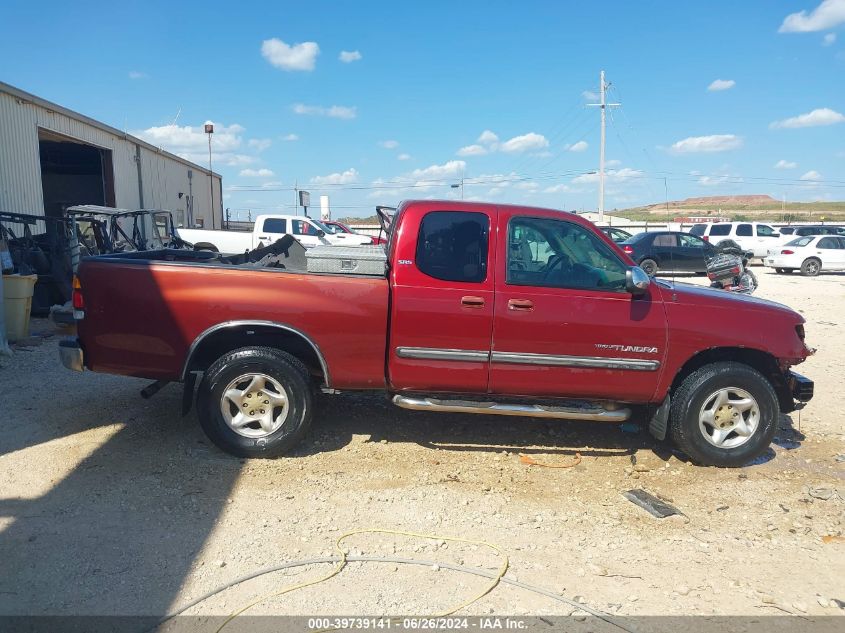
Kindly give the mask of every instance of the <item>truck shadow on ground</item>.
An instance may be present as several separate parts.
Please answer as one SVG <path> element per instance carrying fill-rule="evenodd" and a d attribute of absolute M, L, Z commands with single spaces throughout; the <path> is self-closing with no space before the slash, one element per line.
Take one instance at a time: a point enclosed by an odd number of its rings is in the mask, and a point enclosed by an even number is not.
<path fill-rule="evenodd" d="M 339 450 L 349 444 L 355 435 L 369 435 L 368 442 L 411 443 L 433 449 L 461 452 L 518 452 L 526 454 L 550 454 L 571 455 L 578 451 L 583 456 L 611 456 L 630 455 L 642 450 L 652 450 L 664 460 L 672 454 L 670 445 L 655 441 L 645 430 L 631 433 L 623 432 L 618 424 L 598 423 L 488 415 L 417 412 L 404 410 L 394 406 L 382 395 L 360 394 L 344 394 L 339 396 L 319 398 L 311 430 L 300 447 L 292 453 L 303 456 L 319 452 Z"/>
<path fill-rule="evenodd" d="M 300 456 L 341 449 L 349 444 L 355 435 L 369 435 L 368 442 L 413 443 L 426 448 L 459 452 L 517 452 L 528 455 L 573 455 L 577 452 L 586 457 L 617 457 L 649 451 L 665 462 L 672 456 L 684 462 L 690 461 L 685 455 L 675 450 L 669 441 L 659 441 L 652 437 L 644 426 L 630 433 L 618 424 L 469 414 L 451 414 L 408 411 L 395 407 L 382 395 L 360 394 L 345 394 L 318 399 L 311 430 L 302 443 L 291 455 Z M 779 428 L 773 443 L 782 449 L 795 450 L 806 437 L 793 427 L 792 416 L 781 414 Z M 777 453 L 771 448 L 749 465 L 758 465 L 775 459 Z"/>

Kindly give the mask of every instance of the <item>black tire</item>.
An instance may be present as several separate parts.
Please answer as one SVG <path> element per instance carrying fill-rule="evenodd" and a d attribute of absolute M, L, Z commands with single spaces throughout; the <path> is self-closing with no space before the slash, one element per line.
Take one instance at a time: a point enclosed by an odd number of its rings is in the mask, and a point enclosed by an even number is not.
<path fill-rule="evenodd" d="M 801 275 L 806 276 L 817 276 L 821 269 L 821 263 L 819 259 L 812 257 L 807 259 L 802 263 L 801 269 Z"/>
<path fill-rule="evenodd" d="M 670 435 L 674 444 L 697 464 L 704 466 L 741 467 L 765 452 L 770 445 L 778 428 L 779 406 L 777 397 L 771 384 L 761 373 L 749 366 L 735 362 L 720 362 L 704 366 L 688 376 L 672 396 L 670 419 Z M 760 415 L 756 427 L 745 442 L 733 447 L 718 447 L 706 439 L 699 423 L 700 412 L 717 391 L 739 389 L 749 393 L 756 403 Z M 730 433 L 727 441 L 732 441 L 731 436 L 739 439 L 738 435 Z"/>
<path fill-rule="evenodd" d="M 776 266 L 775 271 L 778 274 L 784 274 L 786 269 L 777 267 Z"/>
<path fill-rule="evenodd" d="M 246 347 L 228 353 L 217 360 L 205 373 L 198 390 L 197 407 L 200 424 L 209 439 L 223 451 L 239 457 L 276 457 L 288 451 L 302 439 L 310 425 L 312 414 L 312 391 L 307 368 L 297 359 L 289 354 L 273 348 L 261 347 Z M 222 408 L 224 390 L 236 379 L 247 374 L 256 374 L 266 376 L 280 384 L 287 396 L 287 412 L 279 428 L 268 434 L 260 437 L 246 437 L 233 429 L 225 419 Z M 256 427 L 255 432 L 260 433 L 260 429 Z"/>
<path fill-rule="evenodd" d="M 783 274 L 792 274 L 795 270 L 796 269 L 790 268 L 783 268 L 782 270 Z"/>
<path fill-rule="evenodd" d="M 656 261 L 650 258 L 646 258 L 639 263 L 639 267 L 650 276 L 656 275 L 658 270 L 658 266 Z"/>

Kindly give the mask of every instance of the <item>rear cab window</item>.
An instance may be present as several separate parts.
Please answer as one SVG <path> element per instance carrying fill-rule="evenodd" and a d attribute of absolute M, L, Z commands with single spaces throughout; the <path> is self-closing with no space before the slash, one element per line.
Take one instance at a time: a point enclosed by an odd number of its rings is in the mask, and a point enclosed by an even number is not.
<path fill-rule="evenodd" d="M 263 232 L 282 234 L 287 233 L 286 223 L 286 219 L 276 218 L 268 218 L 264 220 L 263 227 Z"/>
<path fill-rule="evenodd" d="M 433 211 L 426 214 L 421 221 L 416 246 L 416 266 L 423 273 L 438 280 L 470 283 L 481 283 L 487 278 L 489 221 L 487 214 L 473 212 Z"/>

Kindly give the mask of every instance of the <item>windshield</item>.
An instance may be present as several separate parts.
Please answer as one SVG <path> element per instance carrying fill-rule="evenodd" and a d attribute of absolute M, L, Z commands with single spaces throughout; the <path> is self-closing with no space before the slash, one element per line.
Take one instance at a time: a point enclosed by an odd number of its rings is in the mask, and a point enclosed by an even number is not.
<path fill-rule="evenodd" d="M 315 219 L 310 219 L 309 217 L 310 222 L 317 228 L 327 234 L 331 234 L 336 232 L 321 222 Z"/>
<path fill-rule="evenodd" d="M 344 233 L 343 228 L 336 224 L 324 224 L 326 233 L 331 234 Z"/>

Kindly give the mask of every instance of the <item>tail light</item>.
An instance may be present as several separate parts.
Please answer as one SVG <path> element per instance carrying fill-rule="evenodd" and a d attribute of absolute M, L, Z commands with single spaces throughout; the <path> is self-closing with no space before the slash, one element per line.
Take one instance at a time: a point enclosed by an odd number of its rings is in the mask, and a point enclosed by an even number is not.
<path fill-rule="evenodd" d="M 705 235 L 702 236 L 703 241 L 708 242 L 709 242 L 709 236 Z"/>
<path fill-rule="evenodd" d="M 82 291 L 82 287 L 78 277 L 74 276 L 72 284 L 72 302 L 74 319 L 81 320 L 85 318 L 85 310 L 84 299 Z"/>
<path fill-rule="evenodd" d="M 623 245 L 623 250 L 626 254 L 631 255 L 632 255 L 634 251 L 631 245 Z"/>
<path fill-rule="evenodd" d="M 781 250 L 780 254 L 786 255 L 790 255 L 794 254 L 794 251 L 787 249 L 783 249 L 785 250 Z"/>

